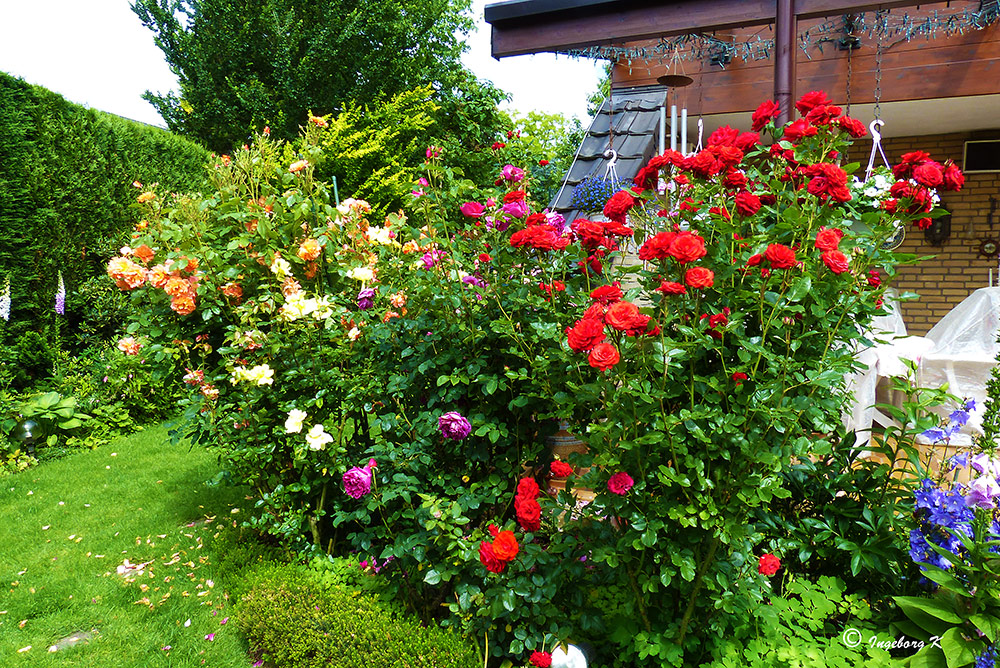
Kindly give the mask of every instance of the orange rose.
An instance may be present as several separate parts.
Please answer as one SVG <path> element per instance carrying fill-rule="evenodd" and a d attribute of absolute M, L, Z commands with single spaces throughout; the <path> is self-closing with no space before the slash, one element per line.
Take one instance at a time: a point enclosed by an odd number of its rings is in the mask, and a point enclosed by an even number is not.
<path fill-rule="evenodd" d="M 309 262 L 316 260 L 321 252 L 321 247 L 317 239 L 307 238 L 301 243 L 297 253 L 298 257 L 304 261 Z"/>
<path fill-rule="evenodd" d="M 195 301 L 193 295 L 189 293 L 185 293 L 172 298 L 170 308 L 180 315 L 184 316 L 192 313 L 195 309 Z"/>
<path fill-rule="evenodd" d="M 169 296 L 176 298 L 190 293 L 190 284 L 188 280 L 179 276 L 171 276 L 167 281 L 164 290 Z"/>
<path fill-rule="evenodd" d="M 110 260 L 107 268 L 107 272 L 111 278 L 115 280 L 116 286 L 123 290 L 129 290 L 137 288 L 144 284 L 146 280 L 146 270 L 139 265 L 124 257 L 115 257 Z"/>
<path fill-rule="evenodd" d="M 149 281 L 154 287 L 164 289 L 171 275 L 165 264 L 158 264 L 151 268 L 149 272 Z"/>
<path fill-rule="evenodd" d="M 510 562 L 516 557 L 519 551 L 519 546 L 516 538 L 513 532 L 509 530 L 499 531 L 493 543 L 493 551 L 496 558 L 504 562 Z"/>
<path fill-rule="evenodd" d="M 133 250 L 133 255 L 145 264 L 151 261 L 154 256 L 153 250 L 148 245 L 144 244 Z"/>

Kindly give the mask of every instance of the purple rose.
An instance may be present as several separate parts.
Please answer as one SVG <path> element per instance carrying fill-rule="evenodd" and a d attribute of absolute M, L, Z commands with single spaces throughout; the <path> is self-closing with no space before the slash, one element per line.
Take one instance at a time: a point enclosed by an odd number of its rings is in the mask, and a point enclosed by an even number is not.
<path fill-rule="evenodd" d="M 502 168 L 502 175 L 505 180 L 511 183 L 520 182 L 524 177 L 525 173 L 523 169 L 514 166 L 509 163 Z"/>
<path fill-rule="evenodd" d="M 364 310 L 370 309 L 374 304 L 374 298 L 376 294 L 376 290 L 373 288 L 365 288 L 358 293 L 357 302 L 359 309 Z"/>
<path fill-rule="evenodd" d="M 370 493 L 372 484 L 371 463 L 364 468 L 356 467 L 349 469 L 343 476 L 343 481 L 345 492 L 351 497 L 355 499 L 359 499 Z"/>
<path fill-rule="evenodd" d="M 485 207 L 481 204 L 477 202 L 466 202 L 460 206 L 460 211 L 464 216 L 472 218 L 480 218 L 485 212 Z"/>
<path fill-rule="evenodd" d="M 516 218 L 524 218 L 528 213 L 528 206 L 526 202 L 522 200 L 516 200 L 503 205 L 503 210 L 504 212 Z"/>
<path fill-rule="evenodd" d="M 439 417 L 439 429 L 444 437 L 454 440 L 461 440 L 467 437 L 471 432 L 471 424 L 467 419 L 457 412 L 452 411 L 446 413 Z"/>

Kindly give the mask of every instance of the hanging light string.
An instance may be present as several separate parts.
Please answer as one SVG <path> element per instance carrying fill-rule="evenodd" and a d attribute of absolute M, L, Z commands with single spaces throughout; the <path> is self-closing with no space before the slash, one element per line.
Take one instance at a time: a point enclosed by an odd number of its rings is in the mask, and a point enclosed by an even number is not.
<path fill-rule="evenodd" d="M 650 70 L 649 62 L 658 62 L 662 65 L 679 60 L 702 60 L 716 56 L 727 56 L 745 61 L 765 60 L 771 58 L 774 48 L 774 40 L 757 34 L 741 40 L 721 38 L 715 35 L 688 34 L 662 39 L 655 45 L 639 46 L 604 45 L 558 51 L 570 56 L 620 61 L 632 71 L 633 67 Z M 854 36 L 878 37 L 893 44 L 918 38 L 930 39 L 984 29 L 1000 20 L 1000 3 L 982 3 L 980 9 L 935 10 L 928 14 L 912 15 L 908 13 L 894 14 L 884 11 L 855 15 Z M 839 42 L 843 37 L 844 25 L 841 16 L 823 22 L 799 34 L 799 47 L 809 59 L 815 51 L 823 53 L 825 47 Z"/>

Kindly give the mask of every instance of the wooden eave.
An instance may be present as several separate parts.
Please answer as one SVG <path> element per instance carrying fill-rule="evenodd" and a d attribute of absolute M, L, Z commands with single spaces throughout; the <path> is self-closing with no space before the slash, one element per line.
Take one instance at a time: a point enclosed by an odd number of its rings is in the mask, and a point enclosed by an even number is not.
<path fill-rule="evenodd" d="M 492 28 L 492 55 L 496 58 L 542 52 L 557 52 L 657 38 L 773 23 L 776 18 L 776 0 L 677 0 L 666 2 L 654 2 L 639 0 L 509 0 L 485 6 L 485 18 Z M 890 0 L 882 2 L 867 0 L 794 0 L 794 11 L 799 20 L 912 6 L 918 4 L 913 0 Z"/>

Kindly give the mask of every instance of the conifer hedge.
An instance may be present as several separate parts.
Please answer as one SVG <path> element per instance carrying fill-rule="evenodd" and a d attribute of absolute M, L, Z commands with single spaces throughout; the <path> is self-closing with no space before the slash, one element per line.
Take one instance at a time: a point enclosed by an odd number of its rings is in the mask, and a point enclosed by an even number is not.
<path fill-rule="evenodd" d="M 189 191 L 201 189 L 208 153 L 202 146 L 161 129 L 70 103 L 58 94 L 0 72 L 0 291 L 7 277 L 11 278 L 12 308 L 9 322 L 0 321 L 0 349 L 11 349 L 26 331 L 40 331 L 49 347 L 80 349 L 92 335 L 112 335 L 115 324 L 114 311 L 122 305 L 94 277 L 103 274 L 108 256 L 128 239 L 128 233 L 137 221 L 136 197 L 139 193 L 132 181 L 161 183 L 162 190 Z M 68 291 L 65 319 L 54 317 L 54 298 L 60 269 Z M 17 363 L 0 354 L 0 362 Z"/>

